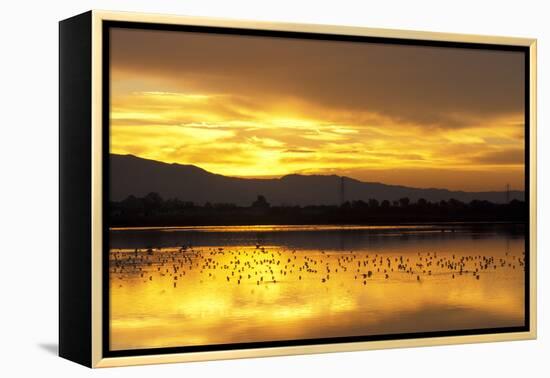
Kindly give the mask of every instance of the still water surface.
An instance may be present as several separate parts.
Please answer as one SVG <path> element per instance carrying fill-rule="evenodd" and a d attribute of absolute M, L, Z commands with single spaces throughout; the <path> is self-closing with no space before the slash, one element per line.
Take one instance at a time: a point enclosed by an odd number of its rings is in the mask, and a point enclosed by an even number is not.
<path fill-rule="evenodd" d="M 524 231 L 519 226 L 454 224 L 449 225 L 399 226 L 272 226 L 155 228 L 149 229 L 113 229 L 110 233 L 110 350 L 302 339 L 519 326 L 524 325 Z"/>

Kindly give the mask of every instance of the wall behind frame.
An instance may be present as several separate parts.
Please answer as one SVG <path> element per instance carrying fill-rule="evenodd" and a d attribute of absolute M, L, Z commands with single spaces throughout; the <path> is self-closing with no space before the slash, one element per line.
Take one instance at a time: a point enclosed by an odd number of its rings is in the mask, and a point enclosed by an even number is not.
<path fill-rule="evenodd" d="M 390 0 L 383 2 L 345 0 L 313 3 L 293 0 L 264 1 L 242 0 L 131 1 L 103 0 L 60 2 L 25 1 L 3 3 L 4 19 L 0 24 L 2 43 L 2 89 L 7 101 L 2 108 L 3 124 L 0 130 L 2 166 L 1 192 L 6 201 L 2 204 L 3 251 L 14 251 L 3 255 L 4 268 L 0 277 L 2 285 L 2 361 L 0 376 L 40 376 L 49 371 L 58 376 L 81 377 L 98 374 L 102 377 L 130 376 L 134 378 L 158 376 L 217 377 L 278 377 L 291 376 L 332 377 L 336 374 L 354 376 L 361 372 L 371 376 L 384 375 L 403 377 L 470 377 L 474 376 L 505 377 L 544 377 L 549 371 L 547 357 L 550 353 L 550 328 L 547 323 L 550 276 L 543 271 L 549 264 L 550 239 L 545 231 L 550 228 L 550 197 L 546 194 L 550 189 L 550 148 L 543 148 L 550 143 L 550 76 L 545 68 L 550 66 L 550 35 L 545 2 L 537 0 L 506 2 L 495 0 L 454 0 L 443 2 L 436 0 Z M 153 366 L 92 371 L 57 357 L 58 317 L 58 199 L 58 21 L 92 8 L 289 22 L 333 24 L 495 35 L 511 35 L 538 38 L 539 116 L 539 222 L 538 265 L 541 270 L 539 277 L 539 340 L 375 351 Z M 22 243 L 33 246 L 25 250 L 25 272 L 12 268 L 22 263 Z M 21 227 L 30 220 L 36 225 L 30 238 L 28 228 Z M 25 211 L 30 200 L 32 213 Z"/>

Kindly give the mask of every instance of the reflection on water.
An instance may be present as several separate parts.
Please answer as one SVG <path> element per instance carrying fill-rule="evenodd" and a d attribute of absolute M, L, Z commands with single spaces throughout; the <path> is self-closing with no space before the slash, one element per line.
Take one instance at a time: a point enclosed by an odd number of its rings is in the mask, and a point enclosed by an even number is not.
<path fill-rule="evenodd" d="M 524 232 L 509 226 L 475 227 L 467 225 L 412 227 L 301 227 L 290 226 L 242 228 L 213 227 L 134 230 L 111 230 L 110 273 L 110 338 L 112 350 L 349 336 L 519 326 L 524 325 Z"/>

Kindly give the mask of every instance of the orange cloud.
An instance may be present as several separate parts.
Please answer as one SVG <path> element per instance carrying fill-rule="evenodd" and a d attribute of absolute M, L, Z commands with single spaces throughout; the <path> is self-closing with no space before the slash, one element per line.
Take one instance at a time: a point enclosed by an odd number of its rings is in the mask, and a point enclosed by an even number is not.
<path fill-rule="evenodd" d="M 130 31 L 121 29 L 113 32 L 111 66 L 111 153 L 132 154 L 161 161 L 196 165 L 212 172 L 231 176 L 270 177 L 296 173 L 325 173 L 347 175 L 362 180 L 416 186 L 471 190 L 501 190 L 507 182 L 517 189 L 523 189 L 524 144 L 523 105 L 523 61 L 519 53 L 492 51 L 410 47 L 293 40 L 273 40 L 267 45 L 264 39 L 187 33 Z"/>

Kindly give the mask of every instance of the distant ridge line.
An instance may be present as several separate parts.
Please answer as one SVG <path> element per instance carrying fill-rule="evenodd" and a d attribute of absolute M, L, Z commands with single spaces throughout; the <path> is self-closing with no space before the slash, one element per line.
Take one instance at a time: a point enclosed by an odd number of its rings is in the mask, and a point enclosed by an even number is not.
<path fill-rule="evenodd" d="M 291 174 L 276 178 L 246 178 L 227 176 L 210 172 L 195 165 L 163 162 L 131 155 L 110 154 L 110 199 L 116 201 L 124 199 L 130 195 L 143 196 L 154 191 L 166 199 L 173 198 L 199 203 L 232 203 L 238 205 L 249 205 L 259 195 L 265 196 L 270 203 L 277 205 L 340 205 L 342 200 L 342 189 L 345 190 L 345 201 L 368 201 L 369 199 L 395 201 L 405 197 L 415 201 L 422 198 L 431 202 L 454 199 L 464 202 L 475 200 L 484 200 L 496 203 L 503 203 L 507 200 L 524 200 L 524 191 L 492 191 L 478 192 L 456 191 L 440 188 L 420 188 L 386 184 L 377 182 L 367 182 L 344 176 L 315 174 L 311 175 Z M 346 187 L 342 188 L 342 179 Z"/>

